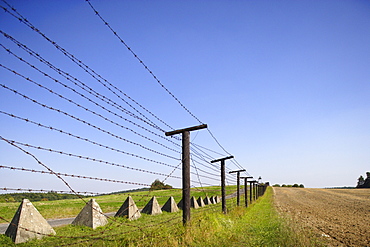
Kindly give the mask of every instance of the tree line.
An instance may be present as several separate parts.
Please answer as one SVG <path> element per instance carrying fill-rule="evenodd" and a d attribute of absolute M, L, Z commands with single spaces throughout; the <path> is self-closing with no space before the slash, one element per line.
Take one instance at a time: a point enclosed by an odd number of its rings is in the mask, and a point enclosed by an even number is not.
<path fill-rule="evenodd" d="M 20 202 L 25 198 L 29 199 L 31 201 L 51 201 L 55 200 L 72 199 L 76 199 L 77 197 L 76 195 L 72 194 L 62 194 L 54 192 L 50 192 L 46 193 L 17 193 L 1 194 L 0 197 L 0 202 Z M 85 197 L 87 196 L 83 196 L 81 197 Z"/>
<path fill-rule="evenodd" d="M 292 187 L 300 188 L 304 188 L 304 185 L 302 184 L 298 184 L 300 185 L 296 184 L 290 185 L 283 184 L 280 186 L 280 184 L 274 184 L 273 187 Z"/>

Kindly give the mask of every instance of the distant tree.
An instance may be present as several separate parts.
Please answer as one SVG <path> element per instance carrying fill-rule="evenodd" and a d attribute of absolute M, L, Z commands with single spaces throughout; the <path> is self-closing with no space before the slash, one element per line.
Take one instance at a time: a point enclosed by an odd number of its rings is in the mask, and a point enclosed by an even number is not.
<path fill-rule="evenodd" d="M 358 178 L 357 188 L 358 187 L 364 186 L 363 185 L 365 182 L 365 180 L 362 175 Z"/>
<path fill-rule="evenodd" d="M 280 187 L 280 185 L 278 184 L 274 184 L 273 187 Z"/>
<path fill-rule="evenodd" d="M 77 195 L 71 194 L 58 194 L 54 192 L 52 193 L 16 193 L 4 194 L 0 194 L 0 202 L 20 202 L 25 198 L 26 198 L 33 202 L 36 201 L 40 201 L 49 200 L 47 201 L 66 199 L 75 199 Z M 80 195 L 80 196 L 85 197 L 87 196 L 84 196 Z"/>
<path fill-rule="evenodd" d="M 281 187 L 286 187 L 288 186 L 284 184 L 283 183 Z"/>
<path fill-rule="evenodd" d="M 294 185 L 291 186 L 293 187 L 299 187 L 299 185 L 298 184 L 294 184 Z"/>
<path fill-rule="evenodd" d="M 359 188 L 370 188 L 370 172 L 366 172 L 366 176 L 367 176 L 365 180 L 363 177 L 364 176 L 360 176 L 358 179 L 358 182 L 356 187 Z"/>
<path fill-rule="evenodd" d="M 158 179 L 156 179 L 151 185 L 150 190 L 157 190 L 168 189 L 172 189 L 173 187 L 171 185 L 165 184 Z"/>
<path fill-rule="evenodd" d="M 304 188 L 304 185 L 302 184 L 299 185 L 300 188 Z"/>

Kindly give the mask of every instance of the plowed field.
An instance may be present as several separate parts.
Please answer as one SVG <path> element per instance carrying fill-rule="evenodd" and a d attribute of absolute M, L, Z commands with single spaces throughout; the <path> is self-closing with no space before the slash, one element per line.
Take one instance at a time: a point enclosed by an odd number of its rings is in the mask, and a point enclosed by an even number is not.
<path fill-rule="evenodd" d="M 370 246 L 370 189 L 326 189 L 280 188 L 274 188 L 275 192 L 275 200 L 279 210 L 284 213 L 286 213 L 301 226 L 310 228 L 320 236 L 326 239 L 330 246 Z"/>

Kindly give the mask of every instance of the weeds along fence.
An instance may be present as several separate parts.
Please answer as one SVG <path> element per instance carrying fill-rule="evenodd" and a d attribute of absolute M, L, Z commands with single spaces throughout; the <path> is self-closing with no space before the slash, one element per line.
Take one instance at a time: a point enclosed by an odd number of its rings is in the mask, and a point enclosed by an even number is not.
<path fill-rule="evenodd" d="M 89 201 L 87 197 L 140 188 L 149 188 L 155 179 L 178 188 L 183 188 L 183 166 L 185 158 L 181 136 L 166 136 L 165 133 L 174 131 L 172 124 L 181 127 L 205 124 L 162 83 L 154 73 L 103 17 L 90 1 L 86 1 L 86 11 L 98 21 L 90 24 L 97 34 L 104 33 L 99 49 L 119 54 L 120 62 L 126 66 L 124 72 L 114 69 L 116 60 L 99 60 L 98 47 L 85 46 L 86 41 L 73 50 L 69 45 L 77 43 L 73 39 L 76 33 L 67 33 L 71 43 L 64 39 L 67 49 L 54 39 L 56 27 L 46 27 L 26 16 L 14 6 L 4 0 L 0 1 L 1 16 L 7 22 L 1 30 L 1 46 L 0 66 L 2 77 L 0 88 L 1 105 L 0 114 L 1 127 L 0 138 L 0 150 L 1 193 L 18 192 L 52 192 L 72 194 L 80 201 L 68 206 L 79 212 Z M 198 197 L 221 196 L 221 190 L 211 186 L 220 186 L 223 180 L 227 194 L 232 194 L 236 189 L 228 191 L 229 186 L 239 183 L 239 179 L 229 172 L 236 170 L 245 170 L 234 158 L 226 162 L 225 176 L 221 179 L 221 166 L 211 160 L 230 155 L 208 128 L 193 134 L 189 142 L 189 183 L 191 194 Z M 122 221 L 109 217 L 113 224 L 109 227 L 84 237 L 62 236 L 57 233 L 57 237 L 75 239 L 75 243 L 111 237 L 110 231 L 124 225 L 133 228 L 126 231 L 141 231 L 145 228 L 176 225 L 185 217 L 177 215 L 172 217 L 168 216 L 163 222 L 136 227 L 134 222 Z M 177 189 L 173 189 L 156 195 L 161 205 L 172 195 L 177 203 L 184 197 Z M 131 194 L 139 208 L 143 207 L 155 193 L 150 191 Z M 244 181 L 250 183 L 250 202 L 263 194 L 263 188 L 254 181 Z M 123 202 L 122 195 L 113 206 L 106 202 L 101 207 L 113 213 Z M 10 223 L 12 215 L 0 215 L 0 223 Z M 209 210 L 216 210 L 216 205 L 194 211 L 194 215 Z M 228 207 L 237 206 L 230 200 Z M 41 236 L 46 234 L 28 229 Z M 247 171 L 242 172 L 247 177 L 252 177 Z M 147 76 L 154 82 L 149 84 Z M 137 64 L 144 69 L 139 71 Z M 101 73 L 97 71 L 110 71 Z M 2 207 L 10 205 L 5 203 Z"/>

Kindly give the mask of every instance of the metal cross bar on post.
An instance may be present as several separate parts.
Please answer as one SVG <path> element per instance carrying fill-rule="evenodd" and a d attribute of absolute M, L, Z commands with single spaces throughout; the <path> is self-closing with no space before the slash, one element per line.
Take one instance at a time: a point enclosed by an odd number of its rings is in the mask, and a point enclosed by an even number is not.
<path fill-rule="evenodd" d="M 233 173 L 237 173 L 237 206 L 240 206 L 240 172 L 243 172 L 247 170 L 243 169 L 242 170 L 230 171 L 229 174 Z"/>
<path fill-rule="evenodd" d="M 248 177 L 241 177 L 239 178 L 244 179 L 244 183 L 245 189 L 244 187 L 245 199 L 245 206 L 248 207 L 248 192 L 247 194 L 248 186 L 247 187 L 248 180 L 247 182 L 248 178 L 254 178 L 250 176 Z"/>
<path fill-rule="evenodd" d="M 166 136 L 171 136 L 177 134 L 182 134 L 182 192 L 183 212 L 183 225 L 190 221 L 190 131 L 193 131 L 202 129 L 207 128 L 206 124 L 196 126 L 182 129 L 166 132 L 165 133 Z"/>
<path fill-rule="evenodd" d="M 227 211 L 226 208 L 226 199 L 225 182 L 225 160 L 228 159 L 234 158 L 234 156 L 227 156 L 229 157 L 219 158 L 221 159 L 212 160 L 211 163 L 219 162 L 220 160 L 221 164 L 221 189 L 222 211 L 225 215 Z"/>

